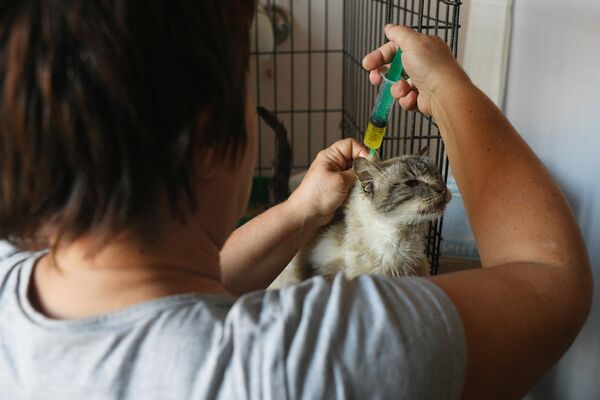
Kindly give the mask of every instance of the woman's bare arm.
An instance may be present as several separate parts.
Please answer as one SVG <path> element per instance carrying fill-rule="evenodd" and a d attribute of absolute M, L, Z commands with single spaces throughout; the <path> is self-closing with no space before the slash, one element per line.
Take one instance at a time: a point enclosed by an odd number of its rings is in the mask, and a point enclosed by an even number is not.
<path fill-rule="evenodd" d="M 565 198 L 542 164 L 495 105 L 473 85 L 455 61 L 446 45 L 440 39 L 418 34 L 406 27 L 388 26 L 385 31 L 391 43 L 365 57 L 364 66 L 372 71 L 390 60 L 396 44 L 403 49 L 403 61 L 414 86 L 401 82 L 391 90 L 405 108 L 418 108 L 433 116 L 439 127 L 479 248 L 483 268 L 430 278 L 447 293 L 457 307 L 466 331 L 468 358 L 465 398 L 520 398 L 566 350 L 577 334 L 589 311 L 592 287 L 589 263 L 581 235 Z M 372 79 L 376 84 L 377 78 L 373 73 Z"/>

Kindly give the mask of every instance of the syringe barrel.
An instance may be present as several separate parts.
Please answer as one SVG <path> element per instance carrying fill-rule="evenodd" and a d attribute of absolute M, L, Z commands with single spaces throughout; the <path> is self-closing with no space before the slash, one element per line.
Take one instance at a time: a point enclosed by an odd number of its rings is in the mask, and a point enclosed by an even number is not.
<path fill-rule="evenodd" d="M 365 145 L 371 149 L 379 149 L 385 135 L 386 129 L 386 124 L 381 125 L 375 123 L 371 120 L 368 124 L 367 128 L 364 135 L 364 141 Z"/>
<path fill-rule="evenodd" d="M 395 82 L 389 79 L 382 75 L 382 82 L 381 82 L 378 95 L 376 99 L 374 107 L 371 114 L 371 121 L 378 125 L 386 124 L 389 116 L 390 111 L 394 103 L 394 99 L 390 91 L 392 86 Z"/>
<path fill-rule="evenodd" d="M 399 48 L 392 62 L 390 69 L 386 75 L 381 74 L 382 80 L 372 113 L 364 137 L 364 143 L 373 151 L 380 148 L 384 137 L 390 112 L 393 106 L 394 100 L 391 94 L 391 88 L 393 84 L 401 78 L 403 67 L 401 58 L 402 52 Z"/>
<path fill-rule="evenodd" d="M 394 82 L 382 75 L 382 80 L 372 113 L 365 133 L 364 140 L 365 145 L 372 149 L 378 149 L 381 145 L 384 136 L 386 131 L 387 122 L 394 100 L 391 94 L 390 90 Z"/>

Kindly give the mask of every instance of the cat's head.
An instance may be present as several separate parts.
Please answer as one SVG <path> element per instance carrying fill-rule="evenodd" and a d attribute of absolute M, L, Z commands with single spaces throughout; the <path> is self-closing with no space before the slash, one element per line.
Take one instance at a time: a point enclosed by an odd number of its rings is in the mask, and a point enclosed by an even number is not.
<path fill-rule="evenodd" d="M 358 158 L 353 161 L 352 169 L 362 189 L 361 195 L 372 203 L 374 210 L 397 223 L 406 224 L 417 224 L 435 219 L 441 216 L 447 204 L 451 198 L 451 194 L 439 172 L 429 159 L 421 156 L 410 155 L 398 157 L 384 161 Z"/>

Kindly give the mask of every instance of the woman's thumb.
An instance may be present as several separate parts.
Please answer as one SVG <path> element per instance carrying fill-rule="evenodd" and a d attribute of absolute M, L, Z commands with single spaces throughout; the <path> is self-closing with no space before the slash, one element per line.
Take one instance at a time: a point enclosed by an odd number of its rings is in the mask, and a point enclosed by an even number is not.
<path fill-rule="evenodd" d="M 344 190 L 345 192 L 349 192 L 352 188 L 353 187 L 356 180 L 356 178 L 352 170 L 341 171 L 340 173 L 343 180 Z"/>
<path fill-rule="evenodd" d="M 405 50 L 409 40 L 413 36 L 418 34 L 412 29 L 408 27 L 401 25 L 387 24 L 384 29 L 384 32 L 387 38 L 391 41 L 395 42 L 401 49 Z"/>

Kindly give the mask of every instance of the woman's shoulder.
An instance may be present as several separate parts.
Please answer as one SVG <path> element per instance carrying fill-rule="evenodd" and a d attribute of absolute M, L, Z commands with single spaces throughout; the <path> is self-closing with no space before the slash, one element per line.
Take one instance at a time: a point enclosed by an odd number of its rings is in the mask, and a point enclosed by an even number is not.
<path fill-rule="evenodd" d="M 244 348 L 252 353 L 245 356 L 268 363 L 284 362 L 287 373 L 287 384 L 291 390 L 309 390 L 312 397 L 333 398 L 335 382 L 342 384 L 359 398 L 400 396 L 410 398 L 458 398 L 464 381 L 466 352 L 463 328 L 457 313 L 448 297 L 434 284 L 421 278 L 392 279 L 375 275 L 363 275 L 350 280 L 339 274 L 331 281 L 318 277 L 276 290 L 260 291 L 243 296 L 234 304 L 228 316 L 229 323 L 236 327 L 252 345 Z"/>
<path fill-rule="evenodd" d="M 10 276 L 23 265 L 23 263 L 29 259 L 35 258 L 37 253 L 29 251 L 25 251 L 5 241 L 0 241 L 0 289 L 3 287 L 9 276 Z"/>

